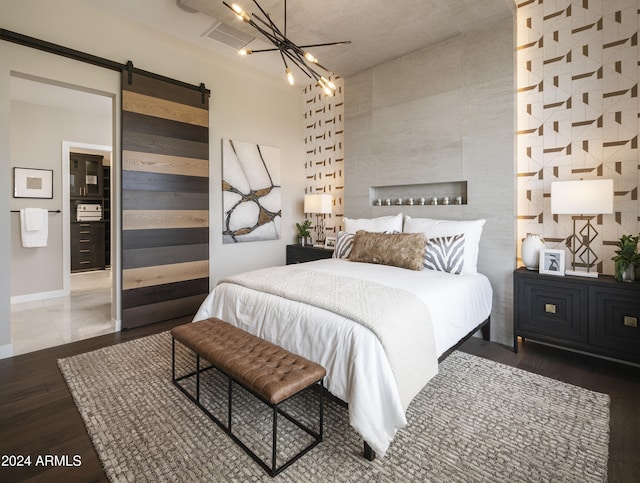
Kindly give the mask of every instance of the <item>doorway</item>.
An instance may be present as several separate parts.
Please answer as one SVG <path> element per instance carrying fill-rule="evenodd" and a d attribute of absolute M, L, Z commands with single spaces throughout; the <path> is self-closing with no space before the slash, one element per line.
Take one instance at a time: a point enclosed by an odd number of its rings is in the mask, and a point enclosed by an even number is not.
<path fill-rule="evenodd" d="M 76 86 L 62 85 L 47 80 L 11 73 L 11 162 L 13 167 L 22 166 L 51 170 L 53 174 L 53 195 L 51 199 L 11 199 L 11 210 L 18 212 L 21 208 L 32 207 L 45 208 L 49 211 L 47 247 L 23 248 L 20 242 L 20 215 L 16 213 L 11 223 L 11 338 L 15 355 L 113 332 L 119 328 L 112 301 L 115 291 L 110 259 L 102 269 L 70 274 L 70 228 L 71 220 L 69 192 L 69 156 L 72 151 L 99 154 L 107 159 L 110 167 L 113 141 L 115 103 L 113 95 L 98 93 Z M 114 213 L 113 208 L 104 213 Z"/>

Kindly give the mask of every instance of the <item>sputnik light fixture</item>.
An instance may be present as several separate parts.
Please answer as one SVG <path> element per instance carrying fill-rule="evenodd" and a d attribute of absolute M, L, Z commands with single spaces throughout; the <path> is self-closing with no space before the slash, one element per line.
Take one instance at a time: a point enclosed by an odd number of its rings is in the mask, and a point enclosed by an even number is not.
<path fill-rule="evenodd" d="M 281 31 L 272 20 L 269 14 L 261 7 L 257 1 L 253 1 L 264 17 L 264 18 L 254 13 L 248 14 L 241 7 L 234 3 L 230 5 L 224 0 L 223 4 L 228 8 L 241 20 L 255 28 L 275 46 L 274 48 L 255 50 L 243 49 L 237 52 L 241 55 L 249 55 L 254 53 L 279 51 L 285 68 L 286 77 L 291 86 L 295 82 L 293 74 L 289 66 L 289 62 L 297 67 L 323 90 L 326 95 L 333 96 L 337 86 L 327 78 L 335 75 L 334 73 L 319 63 L 317 58 L 305 49 L 309 48 L 343 44 L 350 44 L 350 41 L 343 41 L 326 43 L 303 45 L 298 46 L 287 37 L 287 1 L 284 0 L 284 27 Z M 323 75 L 318 71 L 323 71 L 327 76 Z"/>

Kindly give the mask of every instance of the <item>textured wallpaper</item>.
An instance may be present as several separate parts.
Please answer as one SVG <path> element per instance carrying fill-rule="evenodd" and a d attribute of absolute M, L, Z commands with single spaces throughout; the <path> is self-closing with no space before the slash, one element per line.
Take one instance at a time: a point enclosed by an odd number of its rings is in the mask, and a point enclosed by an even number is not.
<path fill-rule="evenodd" d="M 326 97 L 319 88 L 314 85 L 307 86 L 304 90 L 305 149 L 306 149 L 305 162 L 306 185 L 304 194 L 325 193 L 333 195 L 333 213 L 325 216 L 325 231 L 328 236 L 335 236 L 342 227 L 344 186 L 344 83 L 342 78 L 333 79 L 337 87 L 335 95 L 331 97 Z M 316 220 L 312 218 L 314 225 Z"/>
<path fill-rule="evenodd" d="M 550 185 L 554 181 L 607 178 L 614 179 L 614 214 L 600 215 L 593 219 L 598 234 L 592 245 L 600 260 L 598 272 L 613 274 L 614 268 L 612 260 L 615 241 L 623 234 L 638 234 L 640 229 L 638 199 L 640 176 L 638 153 L 639 108 L 638 99 L 638 80 L 640 65 L 638 46 L 638 19 L 640 11 L 640 0 L 531 0 L 519 2 L 517 12 L 517 82 L 518 130 L 517 134 L 518 242 L 528 233 L 537 233 L 545 238 L 547 248 L 563 248 L 573 228 L 571 215 L 552 215 L 550 209 Z M 568 249 L 565 254 L 568 269 L 572 258 Z"/>

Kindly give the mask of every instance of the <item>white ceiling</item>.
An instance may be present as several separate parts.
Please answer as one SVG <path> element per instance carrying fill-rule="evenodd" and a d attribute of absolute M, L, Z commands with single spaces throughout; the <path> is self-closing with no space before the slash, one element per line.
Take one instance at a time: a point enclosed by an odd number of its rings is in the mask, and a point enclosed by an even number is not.
<path fill-rule="evenodd" d="M 287 5 L 287 38 L 300 45 L 349 40 L 351 44 L 309 49 L 321 62 L 338 75 L 346 77 L 427 46 L 484 26 L 515 13 L 515 0 L 288 0 Z M 205 34 L 221 22 L 257 38 L 248 46 L 254 49 L 274 47 L 261 39 L 261 35 L 240 20 L 219 0 L 83 0 L 88 3 L 109 12 L 226 57 L 231 61 L 249 63 L 256 68 L 284 79 L 283 65 L 278 52 L 262 53 L 244 57 L 237 55 L 236 49 L 207 38 Z M 59 86 L 44 84 L 28 79 L 11 77 L 11 99 L 26 102 L 59 107 L 86 112 L 111 114 L 111 99 Z M 259 5 L 267 11 L 276 25 L 283 30 L 284 0 L 258 0 Z M 262 15 L 252 0 L 235 0 L 244 10 Z M 298 79 L 304 75 L 294 70 L 294 74 Z"/>
<path fill-rule="evenodd" d="M 298 45 L 350 40 L 351 44 L 310 49 L 320 61 L 338 75 L 345 77 L 427 46 L 484 26 L 515 13 L 515 0 L 288 0 L 287 5 L 287 37 Z M 246 58 L 238 56 L 235 49 L 201 36 L 210 28 L 220 22 L 259 37 L 250 47 L 255 49 L 274 46 L 261 42 L 261 35 L 250 26 L 241 21 L 219 0 L 83 0 L 113 14 L 124 17 L 183 40 L 230 57 L 239 62 L 253 62 L 257 68 L 270 70 L 276 75 L 283 77 L 282 60 L 277 52 L 255 54 Z M 283 30 L 284 0 L 258 0 L 259 5 L 269 13 L 274 23 Z M 252 0 L 234 0 L 246 11 L 262 15 Z M 198 11 L 190 14 L 184 9 Z M 181 10 L 177 2 L 186 8 Z"/>

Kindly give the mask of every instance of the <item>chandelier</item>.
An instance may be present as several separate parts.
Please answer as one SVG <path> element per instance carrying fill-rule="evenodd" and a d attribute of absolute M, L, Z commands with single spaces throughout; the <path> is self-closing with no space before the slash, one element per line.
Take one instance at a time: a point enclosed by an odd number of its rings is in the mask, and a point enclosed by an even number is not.
<path fill-rule="evenodd" d="M 289 66 L 289 62 L 297 67 L 323 90 L 326 95 L 332 96 L 336 89 L 336 85 L 327 78 L 333 76 L 334 73 L 319 63 L 317 58 L 305 49 L 341 44 L 350 44 L 350 41 L 345 41 L 326 43 L 303 45 L 298 46 L 289 39 L 286 34 L 286 20 L 287 1 L 284 0 L 284 28 L 280 30 L 256 0 L 252 0 L 265 18 L 254 13 L 248 14 L 239 6 L 235 3 L 230 5 L 224 0 L 223 4 L 228 8 L 241 20 L 250 25 L 258 31 L 276 47 L 267 49 L 254 50 L 243 48 L 237 52 L 241 55 L 248 55 L 263 52 L 279 51 L 285 68 L 285 73 L 289 84 L 294 85 L 294 76 Z M 326 76 L 318 72 L 326 73 Z"/>

